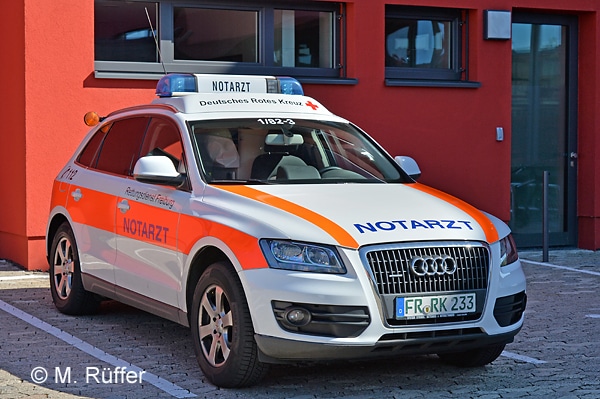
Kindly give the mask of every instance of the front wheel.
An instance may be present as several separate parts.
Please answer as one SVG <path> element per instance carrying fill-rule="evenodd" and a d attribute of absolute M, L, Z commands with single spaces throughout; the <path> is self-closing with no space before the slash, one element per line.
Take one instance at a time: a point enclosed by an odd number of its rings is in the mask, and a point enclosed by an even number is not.
<path fill-rule="evenodd" d="M 65 314 L 76 315 L 93 313 L 98 308 L 99 300 L 96 295 L 85 290 L 81 278 L 81 273 L 78 252 L 73 232 L 69 224 L 65 222 L 58 229 L 53 239 L 51 249 L 49 261 L 50 288 L 54 304 L 59 311 Z"/>
<path fill-rule="evenodd" d="M 193 297 L 191 320 L 191 328 L 196 356 L 200 367 L 206 377 L 215 385 L 226 388 L 238 388 L 252 385 L 258 382 L 267 372 L 267 365 L 258 361 L 258 350 L 254 337 L 254 331 L 247 303 L 242 286 L 231 265 L 223 262 L 217 262 L 207 268 L 197 283 Z"/>
<path fill-rule="evenodd" d="M 438 356 L 444 363 L 460 367 L 482 367 L 492 362 L 498 358 L 505 348 L 505 344 L 498 344 L 494 345 L 490 345 L 485 347 L 460 352 L 444 353 L 437 354 Z"/>

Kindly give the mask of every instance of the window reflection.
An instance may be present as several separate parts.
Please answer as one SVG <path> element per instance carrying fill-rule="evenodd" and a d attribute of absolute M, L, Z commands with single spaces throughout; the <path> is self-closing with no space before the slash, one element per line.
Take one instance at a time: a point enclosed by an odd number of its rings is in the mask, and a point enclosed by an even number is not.
<path fill-rule="evenodd" d="M 386 66 L 391 67 L 447 68 L 451 68 L 451 53 L 449 35 L 451 27 L 448 21 L 406 19 L 396 18 L 386 18 Z"/>
<path fill-rule="evenodd" d="M 329 12 L 290 10 L 274 10 L 274 65 L 278 66 L 301 67 L 310 67 L 333 68 L 333 63 L 332 45 L 333 41 L 333 13 Z"/>
<path fill-rule="evenodd" d="M 244 5 L 239 1 L 208 2 L 204 0 L 186 3 L 169 0 L 142 1 L 106 0 L 95 0 L 95 75 L 115 77 L 123 73 L 156 74 L 166 71 L 241 74 L 288 75 L 317 78 L 338 78 L 346 70 L 339 68 L 343 34 L 340 29 L 344 7 L 341 3 L 303 0 L 296 2 L 286 2 L 286 9 L 277 6 L 282 4 L 268 0 L 259 1 Z"/>
<path fill-rule="evenodd" d="M 95 47 L 95 59 L 107 61 L 125 61 L 158 62 L 156 45 L 148 19 L 149 14 L 152 26 L 156 29 L 158 7 L 157 3 L 143 2 L 104 1 L 100 2 L 96 1 L 94 10 Z"/>
<path fill-rule="evenodd" d="M 568 226 L 566 206 L 568 200 L 566 158 L 568 151 L 567 94 L 567 29 L 560 25 L 512 23 L 512 106 L 511 203 L 511 228 L 517 235 L 536 235 L 542 231 L 542 214 L 543 172 L 548 170 L 550 178 L 548 188 L 549 232 L 554 233 L 565 232 Z"/>
<path fill-rule="evenodd" d="M 258 63 L 258 12 L 252 11 L 175 7 L 174 12 L 174 50 L 176 59 L 181 59 L 211 61 L 224 61 Z"/>

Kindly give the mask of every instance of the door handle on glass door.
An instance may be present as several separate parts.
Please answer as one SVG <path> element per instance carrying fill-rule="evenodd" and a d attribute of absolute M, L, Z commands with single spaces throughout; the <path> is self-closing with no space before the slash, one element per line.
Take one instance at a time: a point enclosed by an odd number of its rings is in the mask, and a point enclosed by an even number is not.
<path fill-rule="evenodd" d="M 571 152 L 570 155 L 570 165 L 571 167 L 575 167 L 575 162 L 578 158 L 578 153 L 576 152 Z"/>

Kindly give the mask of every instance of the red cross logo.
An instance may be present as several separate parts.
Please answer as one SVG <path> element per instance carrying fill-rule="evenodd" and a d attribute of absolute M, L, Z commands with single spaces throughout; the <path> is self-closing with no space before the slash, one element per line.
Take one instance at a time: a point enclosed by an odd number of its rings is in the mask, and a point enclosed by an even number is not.
<path fill-rule="evenodd" d="M 308 101 L 305 105 L 312 108 L 314 112 L 319 106 L 315 104 L 314 104 L 310 101 Z"/>

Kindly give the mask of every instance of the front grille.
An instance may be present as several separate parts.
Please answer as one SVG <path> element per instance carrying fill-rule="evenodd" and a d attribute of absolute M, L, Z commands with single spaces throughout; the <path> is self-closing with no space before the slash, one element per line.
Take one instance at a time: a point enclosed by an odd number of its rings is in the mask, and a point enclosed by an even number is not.
<path fill-rule="evenodd" d="M 369 267 L 376 287 L 380 295 L 391 295 L 459 291 L 486 290 L 488 285 L 489 253 L 488 248 L 480 243 L 467 242 L 438 244 L 430 243 L 423 245 L 407 247 L 389 247 L 367 250 L 364 255 Z M 456 270 L 452 273 L 436 274 L 419 276 L 410 268 L 411 260 L 415 257 L 434 257 L 446 255 L 456 260 Z"/>

